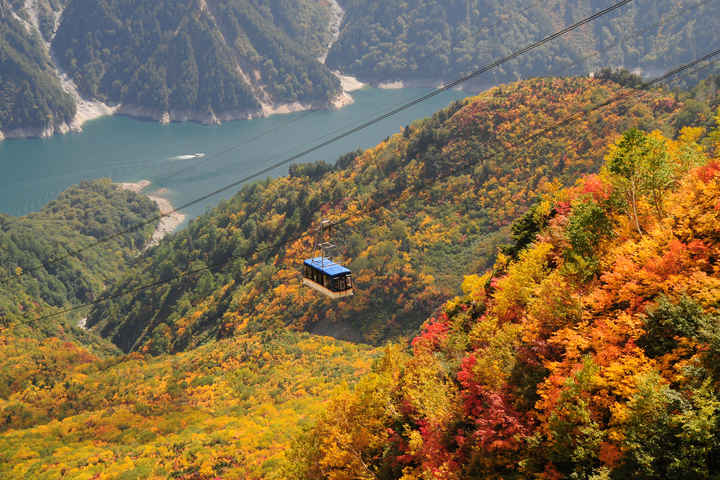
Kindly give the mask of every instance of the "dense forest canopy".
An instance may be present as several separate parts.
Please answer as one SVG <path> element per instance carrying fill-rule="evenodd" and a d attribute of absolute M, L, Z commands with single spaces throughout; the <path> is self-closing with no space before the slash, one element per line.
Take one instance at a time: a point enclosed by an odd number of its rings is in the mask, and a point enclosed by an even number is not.
<path fill-rule="evenodd" d="M 658 88 L 526 144 L 532 132 L 625 91 L 638 80 L 627 71 L 603 70 L 594 78 L 534 79 L 498 87 L 413 123 L 372 149 L 349 152 L 332 165 L 325 162 L 291 166 L 289 176 L 254 183 L 141 255 L 137 250 L 152 234 L 152 225 L 33 272 L 35 266 L 151 218 L 158 210 L 148 199 L 103 181 L 80 183 L 34 214 L 18 218 L 0 216 L 0 266 L 4 278 L 26 271 L 19 281 L 4 283 L 0 297 L 0 477 L 92 478 L 354 478 L 369 474 L 379 478 L 625 478 L 634 471 L 648 478 L 706 477 L 716 473 L 720 417 L 718 390 L 718 215 L 720 124 L 718 77 L 708 77 L 691 90 Z M 271 244 L 309 230 L 321 217 L 342 218 L 479 158 L 478 164 L 403 201 L 349 221 L 344 250 L 355 276 L 356 297 L 333 303 L 300 286 L 297 266 L 310 250 L 308 241 L 262 250 Z M 91 331 L 78 328 L 79 313 L 33 321 L 62 307 L 97 300 L 234 257 L 229 264 L 98 304 L 87 318 Z M 317 328 L 328 333 L 346 332 L 353 340 L 379 344 L 400 340 L 380 351 L 298 331 Z"/>
<path fill-rule="evenodd" d="M 302 426 L 321 412 L 323 404 L 341 385 L 353 385 L 378 353 L 369 348 L 306 334 L 278 331 L 231 339 L 199 348 L 193 352 L 172 356 L 148 357 L 138 354 L 103 359 L 76 345 L 54 339 L 40 341 L 0 335 L 0 477 L 7 479 L 31 478 L 166 479 L 170 478 L 227 479 L 267 478 L 276 473 L 293 438 L 302 432 Z"/>
<path fill-rule="evenodd" d="M 39 34 L 30 34 L 20 20 L 15 17 L 10 9 L 0 2 L 0 131 L 8 131 L 18 128 L 44 128 L 50 123 L 70 123 L 75 115 L 76 111 L 74 99 L 62 89 L 53 67 L 48 57 Z"/>
<path fill-rule="evenodd" d="M 52 46 L 82 91 L 102 101 L 121 102 L 165 111 L 171 109 L 191 109 L 207 113 L 259 108 L 258 97 L 263 98 L 261 92 L 252 88 L 267 88 L 267 94 L 279 101 L 329 99 L 337 93 L 340 82 L 314 56 L 325 39 L 329 17 L 326 7 L 312 0 L 297 2 L 265 2 L 254 0 L 170 0 L 160 3 L 148 0 L 70 0 L 66 8 Z"/>
<path fill-rule="evenodd" d="M 95 331 L 80 330 L 64 318 L 0 330 L 0 475 L 4 478 L 292 478 L 556 478 L 712 478 L 720 469 L 716 461 L 720 436 L 718 308 L 718 198 L 720 194 L 720 115 L 717 77 L 707 78 L 691 91 L 660 89 L 513 150 L 533 130 L 620 92 L 637 80 L 626 71 L 603 71 L 595 78 L 530 80 L 497 88 L 416 122 L 371 150 L 348 152 L 333 165 L 323 162 L 293 166 L 288 177 L 255 183 L 139 257 L 134 248 L 148 240 L 150 228 L 57 265 L 52 279 L 41 269 L 1 292 L 0 318 L 11 326 L 67 305 L 105 296 L 254 250 L 306 230 L 322 216 L 340 218 L 490 152 L 487 161 L 400 204 L 354 221 L 344 246 L 357 281 L 356 299 L 328 303 L 299 284 L 296 263 L 309 249 L 302 241 L 233 261 L 229 266 L 104 304 L 90 315 Z M 85 243 L 146 219 L 155 209 L 147 199 L 100 181 L 78 185 L 28 218 L 1 217 L 0 262 L 6 274 Z M 354 330 L 359 340 L 381 343 L 400 337 L 381 351 L 297 331 L 317 323 Z M 123 355 L 98 332 L 132 353 Z"/>
<path fill-rule="evenodd" d="M 486 274 L 465 276 L 462 295 L 449 302 L 428 321 L 412 344 L 387 347 L 384 356 L 353 390 L 338 392 L 316 424 L 295 442 L 282 478 L 473 479 L 628 479 L 717 478 L 720 473 L 720 279 L 720 208 L 720 114 L 718 110 L 709 137 L 702 127 L 684 127 L 676 139 L 632 127 L 610 143 L 602 172 L 581 178 L 572 186 L 542 195 L 538 202 L 513 228 L 514 243 Z"/>
<path fill-rule="evenodd" d="M 39 211 L 18 218 L 0 214 L 0 278 L 4 281 L 0 287 L 0 326 L 23 324 L 67 307 L 76 306 L 95 300 L 105 288 L 115 282 L 128 264 L 151 237 L 155 227 L 152 223 L 129 234 L 112 238 L 100 247 L 88 248 L 79 256 L 65 258 L 38 269 L 44 264 L 91 245 L 102 239 L 152 219 L 158 214 L 158 208 L 152 201 L 133 192 L 121 190 L 107 179 L 90 182 L 84 181 L 62 193 Z M 59 336 L 63 338 L 63 332 L 85 338 L 86 334 L 76 327 L 79 319 L 78 312 L 66 317 L 62 315 L 21 328 L 23 335 L 39 338 Z M 11 278 L 24 272 L 17 280 Z"/>
<path fill-rule="evenodd" d="M 449 82 L 524 47 L 615 3 L 602 0 L 548 0 L 485 31 L 480 31 L 535 3 L 529 0 L 408 0 L 346 0 L 346 12 L 339 39 L 332 47 L 327 60 L 329 66 L 367 81 L 374 81 L 403 68 L 408 69 L 388 80 L 424 80 Z M 595 51 L 603 49 L 698 2 L 687 0 L 676 2 L 658 2 L 654 0 L 636 0 L 622 8 L 610 13 L 555 41 L 542 46 L 474 80 L 479 85 L 494 85 L 531 76 L 544 76 Z M 562 73 L 564 75 L 589 73 L 606 65 L 640 68 L 652 75 L 695 59 L 699 52 L 709 53 L 707 48 L 718 43 L 720 28 L 715 20 L 720 14 L 720 5 L 710 2 L 638 37 L 624 42 Z M 439 50 L 443 51 L 416 65 L 412 64 Z"/>

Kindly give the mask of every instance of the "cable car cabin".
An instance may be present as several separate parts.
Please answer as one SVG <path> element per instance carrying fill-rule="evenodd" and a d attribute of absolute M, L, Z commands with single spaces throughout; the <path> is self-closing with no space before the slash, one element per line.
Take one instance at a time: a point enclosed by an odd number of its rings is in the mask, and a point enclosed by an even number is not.
<path fill-rule="evenodd" d="M 336 299 L 353 295 L 353 286 L 350 270 L 324 257 L 316 257 L 304 261 L 303 278 L 303 284 L 331 298 Z"/>

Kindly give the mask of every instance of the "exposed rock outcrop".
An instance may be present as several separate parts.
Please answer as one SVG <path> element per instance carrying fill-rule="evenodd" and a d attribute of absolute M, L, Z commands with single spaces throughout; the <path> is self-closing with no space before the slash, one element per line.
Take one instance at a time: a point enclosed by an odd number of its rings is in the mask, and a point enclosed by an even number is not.
<path fill-rule="evenodd" d="M 55 122 L 50 122 L 43 127 L 33 127 L 19 128 L 3 132 L 0 132 L 0 140 L 5 139 L 38 138 L 44 138 L 52 136 L 54 134 L 63 134 L 72 131 L 78 132 L 81 131 L 79 125 L 74 122 L 69 125 L 65 122 L 53 123 Z"/>
<path fill-rule="evenodd" d="M 247 109 L 228 111 L 217 114 L 200 112 L 192 110 L 174 110 L 166 111 L 159 109 L 155 109 L 133 105 L 120 105 L 112 112 L 118 115 L 122 115 L 156 121 L 162 124 L 173 122 L 196 122 L 205 125 L 216 125 L 226 121 L 254 119 L 266 116 L 262 109 Z"/>
<path fill-rule="evenodd" d="M 326 60 L 331 47 L 338 39 L 340 32 L 340 27 L 345 14 L 345 12 L 336 0 L 329 0 L 332 11 L 331 21 L 330 22 L 331 40 L 327 46 L 325 53 L 317 60 L 324 64 Z"/>

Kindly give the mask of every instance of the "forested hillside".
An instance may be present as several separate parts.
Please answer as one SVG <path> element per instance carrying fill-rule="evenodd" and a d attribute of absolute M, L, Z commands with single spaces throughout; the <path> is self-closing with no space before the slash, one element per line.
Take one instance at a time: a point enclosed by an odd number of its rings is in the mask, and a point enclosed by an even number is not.
<path fill-rule="evenodd" d="M 558 31 L 615 3 L 604 0 L 547 0 L 485 31 L 480 31 L 535 3 L 528 0 L 408 0 L 346 0 L 346 13 L 339 38 L 328 55 L 327 65 L 367 81 L 374 81 L 398 70 L 408 68 L 387 81 L 401 80 L 429 84 L 451 81 Z M 542 46 L 473 80 L 477 86 L 494 85 L 532 76 L 544 76 L 595 51 L 600 50 L 700 2 L 693 0 L 658 2 L 654 0 L 636 0 L 555 41 Z M 720 27 L 715 20 L 720 14 L 720 5 L 710 2 L 638 37 L 623 42 L 561 74 L 586 74 L 605 66 L 622 66 L 629 69 L 641 68 L 651 76 L 692 60 L 701 52 L 709 53 L 708 47 L 718 43 Z M 414 63 L 441 49 L 439 53 L 414 67 Z"/>
<path fill-rule="evenodd" d="M 409 345 L 391 346 L 358 385 L 335 396 L 317 423 L 296 442 L 282 478 L 472 479 L 481 478 L 666 479 L 717 478 L 720 473 L 720 271 L 720 208 L 720 111 L 714 130 L 705 142 L 703 128 L 684 128 L 676 140 L 631 128 L 613 142 L 605 155 L 605 165 L 599 175 L 587 175 L 570 187 L 545 194 L 513 228 L 514 243 L 486 274 L 465 276 L 462 295 L 448 303 L 423 326 L 423 333 Z"/>
<path fill-rule="evenodd" d="M 83 479 L 167 479 L 264 478 L 277 471 L 292 438 L 300 433 L 303 425 L 319 414 L 324 403 L 340 385 L 353 385 L 362 374 L 367 372 L 376 353 L 367 347 L 338 342 L 328 338 L 280 331 L 236 338 L 200 348 L 190 353 L 154 358 L 138 354 L 101 359 L 81 347 L 52 338 L 43 342 L 0 335 L 0 436 L 0 476 L 4 479 L 58 478 Z"/>
<path fill-rule="evenodd" d="M 0 140 L 3 134 L 19 128 L 47 129 L 49 125 L 52 132 L 54 126 L 59 129 L 61 124 L 70 124 L 75 114 L 75 103 L 71 96 L 63 91 L 39 35 L 30 34 L 21 22 L 14 15 L 9 6 L 0 1 Z"/>
<path fill-rule="evenodd" d="M 219 119 L 242 119 L 265 115 L 279 105 L 295 102 L 323 105 L 341 93 L 339 79 L 317 59 L 325 52 L 330 41 L 330 6 L 322 0 L 283 1 L 271 0 L 171 0 L 161 3 L 144 0 L 43 0 L 27 5 L 21 0 L 0 1 L 0 132 L 12 137 L 43 136 L 67 130 L 75 115 L 76 107 L 74 98 L 62 89 L 44 41 L 48 42 L 60 64 L 86 99 L 123 105 L 121 112 L 159 119 L 169 112 L 167 120 L 215 122 Z M 56 14 L 62 13 L 56 26 Z"/>
<path fill-rule="evenodd" d="M 52 46 L 80 89 L 87 94 L 102 101 L 118 102 L 159 110 L 189 110 L 217 114 L 230 111 L 258 112 L 260 102 L 330 100 L 339 90 L 339 80 L 315 58 L 328 36 L 329 8 L 321 2 L 306 0 L 299 2 L 277 2 L 246 0 L 171 0 L 161 3 L 148 0 L 70 0 L 66 8 Z"/>
<path fill-rule="evenodd" d="M 78 256 L 65 258 L 42 268 L 37 267 L 92 244 L 101 239 L 148 220 L 159 213 L 157 206 L 150 200 L 133 192 L 120 190 L 107 179 L 93 182 L 84 182 L 65 191 L 39 211 L 22 217 L 0 216 L 0 293 L 0 326 L 23 324 L 66 307 L 80 305 L 94 300 L 120 277 L 126 266 L 151 237 L 155 228 L 153 223 L 130 234 L 113 238 L 101 247 L 88 249 Z M 67 318 L 61 316 L 17 328 L 21 336 L 41 339 L 56 336 L 65 339 L 77 340 L 91 348 L 113 349 L 112 345 L 76 327 L 80 318 L 76 312 Z M 18 279 L 11 278 L 24 272 Z"/>
<path fill-rule="evenodd" d="M 508 242 L 509 224 L 528 209 L 538 195 L 545 194 L 599 169 L 610 140 L 632 125 L 673 135 L 673 123 L 684 114 L 683 103 L 667 91 L 651 91 L 627 103 L 619 103 L 561 129 L 550 132 L 528 146 L 522 143 L 530 134 L 625 90 L 616 83 L 585 78 L 535 79 L 496 88 L 465 102 L 458 102 L 426 119 L 417 121 L 373 149 L 341 156 L 334 168 L 325 164 L 291 166 L 289 176 L 245 186 L 238 194 L 145 254 L 106 295 L 112 295 L 203 267 L 235 259 L 219 268 L 202 271 L 98 305 L 89 316 L 88 324 L 126 351 L 155 352 L 158 342 L 167 353 L 187 350 L 213 339 L 285 326 L 300 330 L 317 328 L 323 332 L 344 331 L 345 338 L 376 344 L 404 335 L 413 336 L 421 324 L 441 303 L 459 292 L 463 274 L 483 271 L 493 263 L 496 245 Z M 340 219 L 349 216 L 345 249 L 348 264 L 353 271 L 357 294 L 351 299 L 333 303 L 301 285 L 299 273 L 302 260 L 311 256 L 310 238 L 275 247 L 271 246 L 308 231 L 323 218 Z M 478 161 L 471 169 L 422 190 L 402 203 L 384 206 L 365 216 L 354 216 L 392 196 L 432 180 L 456 167 Z M 709 98 L 716 99 L 716 84 L 709 82 Z"/>
<path fill-rule="evenodd" d="M 38 136 L 65 131 L 75 114 L 75 100 L 61 89 L 42 40 L 50 42 L 56 58 L 86 98 L 123 106 L 118 112 L 166 121 L 200 121 L 205 123 L 260 116 L 289 103 L 300 102 L 303 107 L 325 105 L 342 91 L 334 70 L 372 82 L 404 68 L 402 72 L 386 81 L 401 80 L 408 84 L 436 85 L 454 80 L 609 6 L 605 0 L 547 0 L 533 7 L 529 0 L 456 0 L 445 2 L 434 0 L 348 0 L 342 3 L 346 10 L 339 38 L 332 46 L 325 65 L 318 60 L 330 42 L 331 5 L 322 0 L 169 0 L 160 4 L 149 0 L 40 0 L 27 6 L 22 0 L 3 1 L 0 7 L 0 130 L 7 133 L 21 127 L 34 129 L 12 134 Z M 718 42 L 718 5 L 712 1 L 685 12 L 697 1 L 660 2 L 637 0 L 553 42 L 544 45 L 464 85 L 475 90 L 532 76 L 586 74 L 606 66 L 623 66 L 652 76 L 697 57 Z M 557 71 L 599 49 L 607 49 L 567 70 Z M 625 42 L 625 37 L 664 20 L 669 21 Z M 526 8 L 524 12 L 510 18 L 505 17 Z M 692 86 L 695 77 L 685 80 Z"/>

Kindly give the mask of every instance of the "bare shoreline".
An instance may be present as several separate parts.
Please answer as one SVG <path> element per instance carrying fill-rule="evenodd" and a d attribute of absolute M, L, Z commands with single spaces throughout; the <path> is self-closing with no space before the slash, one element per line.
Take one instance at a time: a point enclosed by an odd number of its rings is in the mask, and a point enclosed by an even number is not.
<path fill-rule="evenodd" d="M 176 212 L 168 200 L 163 198 L 151 195 L 145 195 L 151 200 L 157 204 L 162 215 L 163 215 L 151 239 L 147 244 L 146 249 L 158 244 L 164 236 L 173 232 L 184 222 L 186 215 Z M 118 183 L 119 188 L 139 193 L 151 183 L 147 180 L 143 180 L 135 183 Z"/>
<path fill-rule="evenodd" d="M 377 88 L 389 90 L 407 88 L 429 88 L 438 89 L 446 87 L 444 81 L 437 79 L 408 79 L 402 80 L 389 81 L 378 84 Z M 500 84 L 488 84 L 473 83 L 469 84 L 465 84 L 454 87 L 451 89 L 471 94 L 478 94 L 486 91 L 498 86 Z"/>
<path fill-rule="evenodd" d="M 341 74 L 339 71 L 334 71 L 335 75 L 341 80 L 342 87 L 344 92 L 349 93 L 360 89 L 366 86 L 366 84 L 361 82 L 356 78 L 351 76 Z"/>

